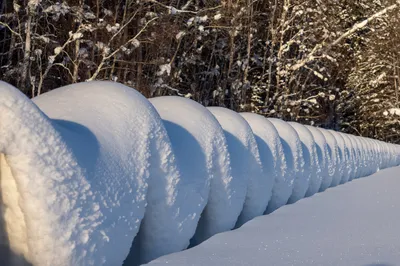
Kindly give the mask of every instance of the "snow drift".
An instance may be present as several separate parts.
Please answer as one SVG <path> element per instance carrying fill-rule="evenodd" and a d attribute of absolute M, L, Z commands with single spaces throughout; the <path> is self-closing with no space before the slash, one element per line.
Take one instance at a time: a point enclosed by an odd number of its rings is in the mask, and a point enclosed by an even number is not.
<path fill-rule="evenodd" d="M 295 129 L 299 136 L 301 141 L 302 147 L 302 152 L 305 164 L 304 165 L 304 173 L 305 177 L 309 179 L 309 184 L 307 190 L 311 192 L 304 194 L 307 196 L 311 196 L 318 191 L 321 183 L 321 169 L 319 163 L 316 142 L 312 134 L 309 129 L 299 123 L 291 122 L 288 123 Z"/>
<path fill-rule="evenodd" d="M 348 180 L 348 173 L 347 169 L 351 167 L 347 164 L 349 164 L 350 160 L 347 160 L 348 152 L 349 152 L 344 139 L 342 135 L 332 130 L 328 130 L 333 136 L 336 140 L 338 146 L 337 165 L 338 173 L 340 173 L 341 174 L 337 176 L 337 178 L 336 182 L 331 186 L 337 186 L 337 185 L 346 183 Z"/>
<path fill-rule="evenodd" d="M 137 92 L 124 86 L 107 82 L 93 82 L 64 87 L 45 94 L 31 101 L 10 85 L 1 82 L 0 113 L 0 122 L 1 182 L 2 208 L 8 243 L 12 254 L 8 264 L 16 263 L 14 258 L 19 257 L 34 265 L 121 265 L 128 253 L 133 239 L 137 232 L 145 210 L 151 139 L 146 137 L 160 130 L 161 122 L 157 113 L 147 100 Z"/>
<path fill-rule="evenodd" d="M 341 177 L 341 173 L 339 171 L 338 166 L 338 147 L 336 139 L 335 139 L 331 133 L 326 130 L 321 128 L 317 128 L 324 136 L 326 140 L 327 144 L 327 160 L 329 172 L 329 175 L 325 178 L 323 180 L 320 189 L 321 192 L 324 191 L 330 187 L 333 186 L 337 185 Z"/>
<path fill-rule="evenodd" d="M 324 136 L 317 128 L 309 126 L 305 126 L 310 132 L 313 136 L 315 142 L 317 154 L 318 163 L 320 167 L 321 171 L 314 185 L 310 185 L 307 191 L 306 196 L 311 196 L 320 191 L 321 186 L 325 179 L 329 179 L 331 183 L 331 165 L 329 162 L 328 146 L 327 145 L 326 139 Z"/>
<path fill-rule="evenodd" d="M 198 244 L 218 233 L 238 227 L 257 216 L 271 212 L 288 203 L 292 203 L 326 189 L 373 173 L 379 170 L 400 164 L 400 146 L 336 132 L 246 113 L 238 114 L 224 108 L 206 108 L 191 100 L 178 97 L 161 97 L 148 100 L 131 88 L 112 82 L 94 82 L 77 84 L 57 89 L 30 100 L 9 84 L 0 82 L 0 249 L 1 263 L 5 265 L 62 266 L 96 265 L 136 265 Z"/>
<path fill-rule="evenodd" d="M 288 174 L 293 180 L 293 188 L 292 193 L 289 199 L 288 198 L 288 203 L 293 203 L 303 198 L 308 190 L 309 180 L 310 176 L 304 172 L 304 162 L 301 143 L 299 136 L 295 130 L 285 121 L 273 118 L 267 119 L 274 125 L 277 130 L 281 140 L 286 161 L 288 170 Z"/>
<path fill-rule="evenodd" d="M 273 211 L 282 206 L 285 205 L 292 192 L 293 186 L 293 176 L 288 175 L 286 162 L 282 145 L 279 135 L 276 129 L 270 121 L 264 117 L 256 114 L 248 113 L 241 113 L 241 114 L 251 127 L 256 139 L 265 176 L 266 183 L 262 188 L 266 196 L 261 193 L 259 197 L 260 202 L 262 202 L 264 206 L 264 210 L 268 213 Z"/>
<path fill-rule="evenodd" d="M 230 159 L 226 141 L 223 130 L 214 116 L 203 106 L 191 100 L 179 97 L 168 96 L 150 99 L 163 119 L 179 163 L 185 182 L 192 184 L 193 189 L 185 192 L 189 194 L 187 200 L 195 210 L 193 214 L 196 219 L 200 218 L 192 244 L 198 244 L 217 233 L 232 229 L 235 225 L 243 206 L 242 196 L 236 192 L 241 183 L 240 178 L 232 178 Z M 201 210 L 206 202 L 207 204 L 203 212 Z M 198 194 L 199 198 L 190 198 Z"/>
<path fill-rule="evenodd" d="M 234 111 L 225 108 L 217 107 L 207 108 L 216 118 L 222 127 L 227 141 L 232 170 L 232 178 L 237 179 L 236 196 L 237 200 L 236 204 L 243 207 L 235 227 L 240 227 L 241 225 L 257 216 L 262 215 L 266 208 L 266 202 L 268 202 L 272 190 L 273 180 L 268 178 L 263 171 L 257 144 L 252 130 L 244 118 Z"/>
<path fill-rule="evenodd" d="M 345 134 L 338 132 L 343 138 L 346 147 L 345 158 L 345 162 L 346 166 L 344 174 L 344 178 L 341 183 L 349 182 L 347 181 L 352 181 L 354 178 L 355 170 L 357 166 L 356 165 L 355 150 L 353 146 L 354 145 L 350 137 L 346 134 Z"/>

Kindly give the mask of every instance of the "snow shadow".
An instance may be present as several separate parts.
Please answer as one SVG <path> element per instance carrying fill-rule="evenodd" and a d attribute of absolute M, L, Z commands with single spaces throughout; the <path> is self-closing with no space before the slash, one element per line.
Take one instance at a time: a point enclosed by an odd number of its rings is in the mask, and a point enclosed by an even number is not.
<path fill-rule="evenodd" d="M 86 127 L 80 124 L 66 120 L 62 120 L 52 119 L 53 124 L 56 129 L 68 146 L 68 147 L 76 159 L 78 164 L 87 171 L 87 174 L 93 175 L 95 170 L 97 158 L 99 157 L 99 143 L 95 135 Z"/>
<path fill-rule="evenodd" d="M 189 189 L 183 193 L 186 200 L 191 202 L 195 200 L 197 202 L 193 202 L 193 213 L 197 215 L 191 216 L 192 221 L 185 221 L 185 226 L 193 226 L 191 239 L 184 239 L 187 243 L 189 245 L 194 234 L 205 205 L 207 203 L 207 199 L 202 199 L 202 197 L 197 190 L 208 180 L 200 180 L 200 177 L 207 176 L 206 167 L 206 156 L 203 149 L 195 138 L 188 130 L 181 126 L 172 122 L 163 119 L 163 123 L 171 140 L 173 150 L 182 179 L 180 180 L 182 187 Z M 128 255 L 123 264 L 123 266 L 137 266 L 148 262 L 143 256 L 141 252 L 143 243 L 145 244 L 141 233 L 138 233 L 134 239 Z M 167 241 L 175 241 L 178 239 L 167 239 Z M 142 227 L 145 220 L 141 220 L 141 226 Z M 181 238 L 186 236 L 177 235 L 176 237 Z M 201 204 L 202 200 L 206 201 Z M 181 242 L 182 238 L 178 240 Z"/>

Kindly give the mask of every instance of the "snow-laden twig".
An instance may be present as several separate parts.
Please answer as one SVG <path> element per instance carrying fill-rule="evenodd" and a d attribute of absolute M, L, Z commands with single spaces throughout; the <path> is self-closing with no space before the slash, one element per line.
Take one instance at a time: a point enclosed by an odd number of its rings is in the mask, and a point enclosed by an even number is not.
<path fill-rule="evenodd" d="M 364 28 L 372 21 L 388 13 L 388 12 L 398 8 L 400 4 L 400 0 L 397 0 L 396 3 L 385 8 L 364 20 L 358 23 L 357 23 L 338 38 L 334 41 L 328 45 L 321 45 L 314 47 L 310 54 L 298 63 L 292 66 L 289 70 L 295 71 L 299 69 L 315 59 L 315 54 L 322 51 L 326 52 L 330 50 L 335 46 L 342 42 L 346 38 L 350 36 L 356 32 Z"/>
<path fill-rule="evenodd" d="M 158 17 L 154 17 L 154 18 L 146 22 L 146 23 L 138 33 L 132 38 L 125 43 L 125 45 L 120 46 L 120 47 L 111 53 L 108 54 L 108 53 L 107 49 L 104 49 L 102 59 L 98 67 L 93 75 L 88 79 L 85 81 L 91 81 L 95 80 L 100 72 L 102 71 L 103 67 L 107 60 L 108 60 L 114 56 L 121 51 L 122 47 L 123 47 L 128 44 L 133 42 L 146 30 L 150 23 L 151 23 L 157 19 L 158 19 Z"/>

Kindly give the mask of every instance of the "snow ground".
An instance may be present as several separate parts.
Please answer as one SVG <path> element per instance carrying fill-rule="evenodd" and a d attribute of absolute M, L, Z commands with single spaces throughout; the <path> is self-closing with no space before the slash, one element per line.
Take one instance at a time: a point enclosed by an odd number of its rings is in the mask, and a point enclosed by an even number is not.
<path fill-rule="evenodd" d="M 256 218 L 236 230 L 219 234 L 196 247 L 179 253 L 171 254 L 153 261 L 147 265 L 199 266 L 204 265 L 232 266 L 237 265 L 321 265 L 391 266 L 398 265 L 400 258 L 400 244 L 398 240 L 398 222 L 400 218 L 400 196 L 398 189 L 400 182 L 398 175 L 400 167 L 382 170 L 371 176 L 359 179 L 353 181 L 301 200 L 295 204 L 287 205 L 268 215 Z"/>

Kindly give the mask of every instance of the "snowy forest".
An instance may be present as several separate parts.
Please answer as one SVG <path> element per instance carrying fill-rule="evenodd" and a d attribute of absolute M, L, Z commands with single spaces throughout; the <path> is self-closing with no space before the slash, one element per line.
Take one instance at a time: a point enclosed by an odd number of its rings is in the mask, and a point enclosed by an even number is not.
<path fill-rule="evenodd" d="M 64 85 L 85 81 L 110 80 L 119 82 L 138 90 L 147 97 L 177 95 L 193 99 L 205 106 L 223 106 L 239 112 L 249 111 L 267 116 L 323 127 L 400 144 L 399 72 L 400 60 L 400 3 L 395 0 L 170 0 L 66 0 L 62 1 L 44 0 L 2 0 L 0 14 L 0 78 L 14 85 L 31 97 Z"/>

